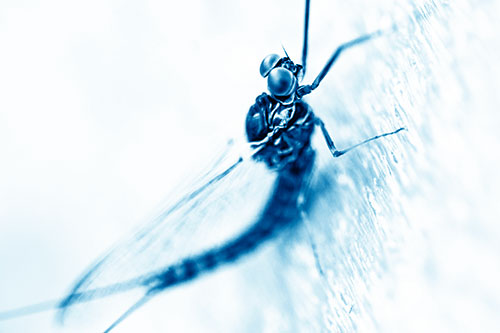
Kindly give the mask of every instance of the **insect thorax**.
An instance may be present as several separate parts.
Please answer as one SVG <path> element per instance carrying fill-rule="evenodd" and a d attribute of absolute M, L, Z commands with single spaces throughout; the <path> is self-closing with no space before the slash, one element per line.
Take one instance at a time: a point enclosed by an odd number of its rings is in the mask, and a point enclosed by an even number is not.
<path fill-rule="evenodd" d="M 255 155 L 255 159 L 264 162 L 271 168 L 281 168 L 294 161 L 303 154 L 301 153 L 310 147 L 310 140 L 314 127 L 314 115 L 309 105 L 301 100 L 295 101 L 289 104 L 284 104 L 265 93 L 256 98 L 256 102 L 251 106 L 246 118 L 246 130 L 247 138 L 250 143 L 265 140 L 264 147 Z"/>

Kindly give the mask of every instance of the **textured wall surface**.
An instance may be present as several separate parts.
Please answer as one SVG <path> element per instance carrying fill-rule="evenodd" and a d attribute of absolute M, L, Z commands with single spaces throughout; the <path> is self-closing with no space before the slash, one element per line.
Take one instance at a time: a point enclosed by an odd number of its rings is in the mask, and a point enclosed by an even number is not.
<path fill-rule="evenodd" d="M 404 126 L 409 130 L 360 148 L 334 161 L 318 135 L 313 143 L 319 155 L 309 194 L 310 208 L 299 227 L 288 231 L 241 262 L 189 284 L 168 291 L 148 303 L 118 327 L 117 332 L 157 331 L 272 332 L 280 331 L 385 332 L 500 332 L 500 241 L 499 111 L 500 40 L 497 36 L 499 1 L 366 1 L 333 2 L 312 0 L 309 63 L 305 81 L 310 83 L 336 46 L 359 35 L 396 24 L 397 30 L 345 53 L 319 88 L 307 100 L 325 122 L 339 148 L 350 146 L 368 137 Z M 302 1 L 190 1 L 185 3 L 102 1 L 71 2 L 54 1 L 2 1 L 0 12 L 0 311 L 61 297 L 85 267 L 151 213 L 168 193 L 189 183 L 216 154 L 229 138 L 242 137 L 244 117 L 254 98 L 266 88 L 257 71 L 261 58 L 284 47 L 293 59 L 299 60 L 304 6 Z M 92 304 L 83 307 L 69 327 L 56 326 L 53 311 L 0 322 L 0 332 L 37 331 L 100 331 L 110 320 L 103 315 L 114 305 L 105 303 L 92 312 Z M 225 225 L 203 227 L 216 234 Z"/>

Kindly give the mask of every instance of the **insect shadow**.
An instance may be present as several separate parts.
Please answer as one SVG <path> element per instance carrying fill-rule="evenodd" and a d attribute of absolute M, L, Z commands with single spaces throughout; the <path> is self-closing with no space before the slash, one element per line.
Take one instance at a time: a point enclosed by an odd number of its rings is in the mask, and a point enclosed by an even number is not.
<path fill-rule="evenodd" d="M 322 120 L 315 114 L 304 98 L 318 88 L 341 54 L 354 47 L 386 34 L 393 30 L 380 30 L 364 35 L 340 45 L 334 52 L 311 84 L 300 84 L 307 70 L 308 41 L 310 0 L 306 0 L 302 56 L 301 64 L 295 63 L 284 50 L 285 55 L 271 54 L 265 57 L 260 66 L 260 74 L 267 80 L 268 92 L 258 96 L 248 112 L 245 125 L 247 140 L 252 152 L 248 158 L 239 157 L 236 162 L 162 212 L 156 220 L 161 222 L 184 206 L 194 202 L 240 168 L 249 159 L 264 164 L 268 170 L 277 175 L 270 195 L 264 207 L 252 225 L 235 237 L 220 245 L 180 259 L 174 263 L 121 282 L 99 287 L 90 288 L 99 278 L 99 274 L 108 267 L 112 253 L 104 256 L 99 260 L 78 280 L 63 301 L 52 301 L 6 312 L 0 314 L 0 320 L 16 317 L 57 307 L 59 311 L 59 320 L 64 320 L 70 308 L 76 304 L 142 287 L 143 293 L 141 298 L 111 323 L 104 332 L 109 332 L 154 296 L 167 289 L 194 279 L 227 264 L 232 263 L 253 251 L 266 241 L 274 237 L 286 228 L 290 228 L 301 221 L 310 204 L 307 192 L 315 159 L 315 152 L 311 145 L 311 140 L 314 130 L 318 127 L 333 158 L 337 158 L 360 146 L 383 137 L 393 135 L 405 129 L 403 128 L 374 136 L 346 149 L 338 149 Z"/>

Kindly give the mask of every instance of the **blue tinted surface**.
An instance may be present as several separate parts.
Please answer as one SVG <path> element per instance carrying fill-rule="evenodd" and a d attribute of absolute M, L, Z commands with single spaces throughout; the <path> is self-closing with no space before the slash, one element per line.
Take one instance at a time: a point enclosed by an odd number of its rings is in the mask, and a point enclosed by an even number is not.
<path fill-rule="evenodd" d="M 500 304 L 499 228 L 498 113 L 499 42 L 496 36 L 498 5 L 495 1 L 391 1 L 335 3 L 312 1 L 307 83 L 315 76 L 337 44 L 398 21 L 399 32 L 343 55 L 319 89 L 306 99 L 324 121 L 340 149 L 376 134 L 404 126 L 410 130 L 333 160 L 318 136 L 313 142 L 318 154 L 311 191 L 312 209 L 301 226 L 282 235 L 243 262 L 159 296 L 123 323 L 116 332 L 181 330 L 186 331 L 327 331 L 444 332 L 499 331 L 497 315 Z M 292 58 L 300 58 L 303 1 L 281 1 L 167 4 L 155 1 L 128 4 L 98 1 L 75 5 L 60 1 L 18 3 L 1 2 L 0 107 L 0 271 L 0 310 L 62 296 L 86 267 L 150 213 L 172 188 L 185 189 L 231 137 L 243 136 L 244 118 L 255 97 L 266 88 L 257 70 L 263 56 L 285 47 Z M 78 310 L 69 328 L 54 327 L 52 312 L 0 323 L 0 331 L 100 331 L 108 320 L 98 312 L 113 311 L 113 303 Z M 204 226 L 215 237 L 225 225 Z M 190 241 L 197 245 L 206 238 L 196 234 Z"/>

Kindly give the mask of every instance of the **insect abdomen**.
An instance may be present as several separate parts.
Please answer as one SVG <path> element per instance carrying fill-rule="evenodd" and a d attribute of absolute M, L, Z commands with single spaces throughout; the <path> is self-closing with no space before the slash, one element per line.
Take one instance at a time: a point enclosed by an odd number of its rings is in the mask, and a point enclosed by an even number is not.
<path fill-rule="evenodd" d="M 300 217 L 300 207 L 298 200 L 303 188 L 304 183 L 308 178 L 314 159 L 314 152 L 309 148 L 304 151 L 300 159 L 281 171 L 275 183 L 273 193 L 257 222 L 239 236 L 231 240 L 225 244 L 202 253 L 185 259 L 169 267 L 161 273 L 148 280 L 147 284 L 150 288 L 150 292 L 155 292 L 163 290 L 169 287 L 189 281 L 204 273 L 215 269 L 221 266 L 235 261 L 254 250 L 260 245 L 275 235 L 278 231 L 299 221 Z"/>

